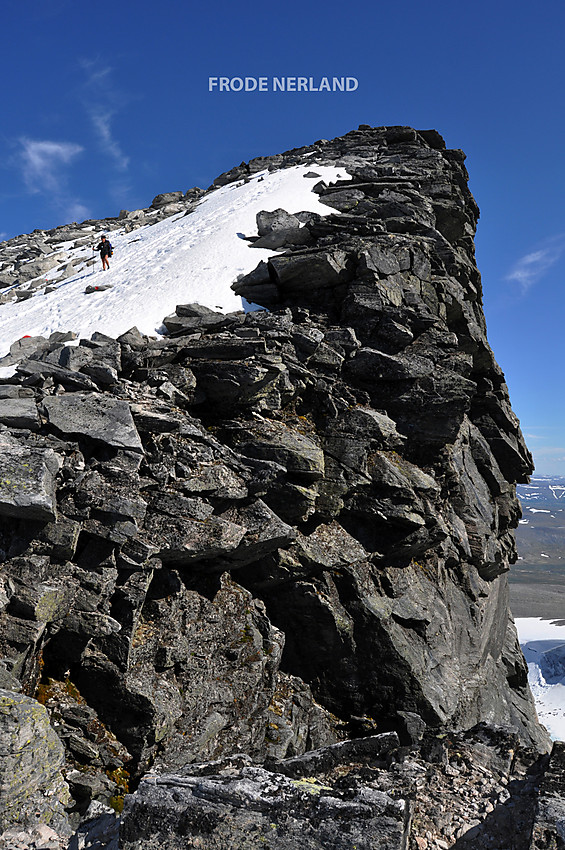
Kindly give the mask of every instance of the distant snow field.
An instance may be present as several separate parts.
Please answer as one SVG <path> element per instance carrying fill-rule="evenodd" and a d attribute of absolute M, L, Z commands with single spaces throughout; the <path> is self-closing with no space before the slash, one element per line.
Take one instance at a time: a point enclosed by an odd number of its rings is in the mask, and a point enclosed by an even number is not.
<path fill-rule="evenodd" d="M 94 270 L 84 265 L 53 292 L 37 294 L 25 301 L 8 303 L 0 307 L 0 355 L 7 353 L 11 344 L 23 336 L 48 336 L 55 331 L 75 331 L 81 337 L 90 337 L 96 330 L 115 337 L 134 326 L 149 335 L 161 332 L 163 318 L 174 311 L 177 304 L 194 302 L 226 312 L 242 310 L 242 300 L 229 288 L 238 276 L 252 271 L 261 260 L 266 260 L 276 252 L 272 250 L 252 248 L 243 236 L 257 235 L 256 215 L 259 211 L 283 208 L 288 212 L 311 211 L 323 215 L 335 214 L 336 210 L 322 204 L 312 189 L 320 178 L 327 183 L 351 178 L 343 168 L 310 164 L 255 175 L 246 183 L 229 184 L 208 194 L 188 216 L 182 213 L 152 225 L 147 225 L 131 232 L 115 231 L 109 234 L 115 253 L 110 260 L 110 271 L 103 272 L 98 258 Z M 56 251 L 68 250 L 68 260 L 92 258 L 92 248 L 70 248 L 70 243 L 60 243 Z M 84 287 L 111 284 L 111 289 L 86 295 Z M 303 178 L 314 167 L 319 178 Z M 93 235 L 93 246 L 99 240 Z"/>
<path fill-rule="evenodd" d="M 546 727 L 553 740 L 565 740 L 565 621 L 550 621 L 539 618 L 516 618 L 516 625 L 522 650 L 528 665 L 528 679 L 534 698 L 540 722 Z"/>

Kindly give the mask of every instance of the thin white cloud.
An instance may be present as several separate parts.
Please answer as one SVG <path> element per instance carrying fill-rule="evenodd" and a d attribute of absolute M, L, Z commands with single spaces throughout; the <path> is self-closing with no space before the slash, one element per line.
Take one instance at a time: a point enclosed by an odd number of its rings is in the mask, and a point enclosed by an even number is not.
<path fill-rule="evenodd" d="M 19 139 L 20 149 L 18 159 L 22 171 L 22 175 L 28 191 L 33 193 L 46 192 L 58 196 L 62 194 L 67 183 L 66 166 L 70 165 L 77 156 L 83 152 L 83 148 L 79 145 L 69 142 L 58 142 L 47 140 L 35 140 L 24 137 Z"/>
<path fill-rule="evenodd" d="M 116 169 L 120 171 L 127 171 L 129 164 L 129 157 L 125 155 L 120 144 L 116 138 L 112 125 L 113 120 L 125 103 L 125 98 L 114 86 L 111 78 L 112 74 L 112 68 L 108 66 L 103 67 L 96 61 L 83 59 L 80 64 L 87 75 L 82 97 L 83 105 L 89 117 L 98 138 L 101 149 L 112 159 Z"/>
<path fill-rule="evenodd" d="M 92 217 L 90 209 L 78 200 L 68 199 L 64 204 L 65 217 L 70 221 L 81 222 Z"/>
<path fill-rule="evenodd" d="M 565 447 L 561 446 L 547 446 L 536 449 L 537 456 L 546 457 L 550 457 L 556 460 L 565 461 Z"/>
<path fill-rule="evenodd" d="M 50 206 L 61 214 L 65 220 L 81 221 L 90 217 L 90 210 L 77 198 L 69 192 L 69 168 L 84 151 L 82 146 L 73 142 L 31 139 L 27 137 L 21 137 L 17 142 L 18 150 L 12 161 L 16 163 L 21 172 L 22 178 L 29 193 L 42 195 L 47 198 Z"/>
<path fill-rule="evenodd" d="M 90 116 L 95 129 L 99 137 L 102 147 L 113 159 L 118 170 L 127 170 L 129 163 L 129 157 L 124 155 L 119 144 L 113 137 L 111 127 L 111 119 L 114 113 L 103 115 L 92 113 Z"/>
<path fill-rule="evenodd" d="M 558 262 L 565 248 L 565 235 L 561 234 L 545 241 L 539 249 L 529 253 L 520 258 L 505 279 L 518 283 L 522 294 L 526 293 L 531 287 L 539 281 L 548 270 Z"/>

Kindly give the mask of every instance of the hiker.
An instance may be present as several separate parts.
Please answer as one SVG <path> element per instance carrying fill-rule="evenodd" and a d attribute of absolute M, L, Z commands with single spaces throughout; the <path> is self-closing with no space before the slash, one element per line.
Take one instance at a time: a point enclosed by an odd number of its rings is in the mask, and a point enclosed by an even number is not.
<path fill-rule="evenodd" d="M 96 246 L 95 250 L 100 252 L 101 261 L 103 270 L 109 269 L 108 257 L 113 255 L 113 249 L 109 241 L 104 234 L 101 237 L 101 242 Z"/>

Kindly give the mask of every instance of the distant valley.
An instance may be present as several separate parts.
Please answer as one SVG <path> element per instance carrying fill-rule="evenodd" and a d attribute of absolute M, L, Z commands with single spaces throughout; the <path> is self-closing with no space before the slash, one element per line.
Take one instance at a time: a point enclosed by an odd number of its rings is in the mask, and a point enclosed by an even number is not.
<path fill-rule="evenodd" d="M 522 617 L 533 616 L 565 618 L 565 476 L 532 478 L 531 484 L 517 486 L 518 494 L 522 506 L 523 516 L 516 531 L 516 537 L 519 559 L 510 571 L 511 607 L 515 616 Z"/>

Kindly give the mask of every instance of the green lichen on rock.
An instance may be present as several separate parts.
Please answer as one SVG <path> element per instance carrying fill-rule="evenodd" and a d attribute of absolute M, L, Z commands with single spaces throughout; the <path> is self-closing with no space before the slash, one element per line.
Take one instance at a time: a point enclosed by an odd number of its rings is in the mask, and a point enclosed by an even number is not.
<path fill-rule="evenodd" d="M 16 824 L 26 827 L 40 823 L 48 823 L 64 834 L 69 832 L 64 809 L 70 798 L 67 786 L 60 772 L 64 762 L 64 752 L 62 744 L 50 725 L 47 711 L 39 702 L 21 694 L 0 689 L 0 831 Z"/>
<path fill-rule="evenodd" d="M 5 446 L 0 457 L 0 515 L 18 518 L 45 521 L 56 520 L 55 485 L 55 477 L 61 465 L 61 459 L 53 450 L 15 446 Z"/>

